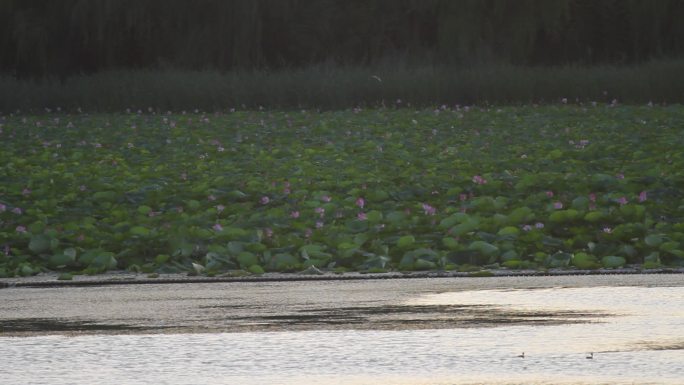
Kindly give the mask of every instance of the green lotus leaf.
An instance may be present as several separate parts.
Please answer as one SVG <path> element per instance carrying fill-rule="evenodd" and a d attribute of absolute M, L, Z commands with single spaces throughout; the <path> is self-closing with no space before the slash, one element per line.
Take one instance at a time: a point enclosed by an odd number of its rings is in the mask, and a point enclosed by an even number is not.
<path fill-rule="evenodd" d="M 171 257 L 167 254 L 158 254 L 155 258 L 155 263 L 159 264 L 160 265 L 165 263 L 168 262 Z"/>
<path fill-rule="evenodd" d="M 580 215 L 579 211 L 572 209 L 566 210 L 559 210 L 554 212 L 550 214 L 549 219 L 552 223 L 560 223 L 571 222 L 577 219 Z"/>
<path fill-rule="evenodd" d="M 660 234 L 650 234 L 644 238 L 644 242 L 649 246 L 653 247 L 657 247 L 661 245 L 664 241 L 664 237 Z"/>
<path fill-rule="evenodd" d="M 364 232 L 368 230 L 368 222 L 354 219 L 354 220 L 347 221 L 346 225 L 346 229 L 351 233 L 359 233 Z"/>
<path fill-rule="evenodd" d="M 574 254 L 571 261 L 572 265 L 580 269 L 593 269 L 600 268 L 601 264 L 597 261 L 595 256 L 582 252 Z"/>
<path fill-rule="evenodd" d="M 502 262 L 503 261 L 515 260 L 519 259 L 519 255 L 517 251 L 510 249 L 512 250 L 508 250 L 501 254 L 500 258 Z"/>
<path fill-rule="evenodd" d="M 129 231 L 130 234 L 135 236 L 144 237 L 148 236 L 150 234 L 150 230 L 148 228 L 141 226 L 133 226 Z"/>
<path fill-rule="evenodd" d="M 421 258 L 419 258 L 414 261 L 413 268 L 416 270 L 433 270 L 437 268 L 437 264 L 435 262 L 426 260 Z"/>
<path fill-rule="evenodd" d="M 508 226 L 503 228 L 497 232 L 497 235 L 502 236 L 513 236 L 513 237 L 517 236 L 520 232 L 520 231 L 517 227 L 509 226 Z"/>
<path fill-rule="evenodd" d="M 496 246 L 484 241 L 474 241 L 468 246 L 468 250 L 476 251 L 485 256 L 494 256 L 499 254 L 499 248 Z"/>
<path fill-rule="evenodd" d="M 279 253 L 274 255 L 269 263 L 269 267 L 273 270 L 282 271 L 294 270 L 299 268 L 300 264 L 297 258 L 292 255 L 288 253 Z"/>
<path fill-rule="evenodd" d="M 407 216 L 404 212 L 400 211 L 390 211 L 385 217 L 387 221 L 395 225 L 400 223 L 405 220 Z"/>
<path fill-rule="evenodd" d="M 503 261 L 501 265 L 506 268 L 511 269 L 516 269 L 521 268 L 522 264 L 523 263 L 519 260 L 515 259 L 510 259 L 510 260 Z"/>
<path fill-rule="evenodd" d="M 75 261 L 75 255 L 69 255 L 62 253 L 58 253 L 60 254 L 55 254 L 50 257 L 48 261 L 48 265 L 52 268 L 61 268 L 73 265 Z"/>
<path fill-rule="evenodd" d="M 508 216 L 508 222 L 511 224 L 520 224 L 532 221 L 534 217 L 533 210 L 526 206 L 525 206 L 514 209 Z"/>
<path fill-rule="evenodd" d="M 594 223 L 602 221 L 606 218 L 606 216 L 603 212 L 599 211 L 591 211 L 584 216 L 584 220 L 588 222 Z"/>
<path fill-rule="evenodd" d="M 360 270 L 379 269 L 385 269 L 390 261 L 390 257 L 379 255 L 371 255 L 358 267 Z"/>
<path fill-rule="evenodd" d="M 446 237 L 442 239 L 442 244 L 447 248 L 451 250 L 455 250 L 459 247 L 459 243 L 458 242 L 455 238 L 451 237 Z"/>
<path fill-rule="evenodd" d="M 383 219 L 383 213 L 377 210 L 372 210 L 367 213 L 367 220 L 371 223 L 378 223 L 382 221 Z"/>
<path fill-rule="evenodd" d="M 547 258 L 545 263 L 547 267 L 552 268 L 560 268 L 567 267 L 572 259 L 572 254 L 561 252 L 551 255 Z"/>
<path fill-rule="evenodd" d="M 416 241 L 415 237 L 412 235 L 407 235 L 400 237 L 396 242 L 396 246 L 403 249 L 410 247 L 414 245 Z"/>
<path fill-rule="evenodd" d="M 112 202 L 116 200 L 118 195 L 116 192 L 112 191 L 98 191 L 100 192 L 95 192 L 92 197 L 95 201 L 102 202 Z"/>
<path fill-rule="evenodd" d="M 51 238 L 43 234 L 42 234 L 32 236 L 29 242 L 29 249 L 35 254 L 42 254 L 48 252 L 51 248 Z"/>
<path fill-rule="evenodd" d="M 440 221 L 439 227 L 445 229 L 450 228 L 456 225 L 464 222 L 469 219 L 470 219 L 469 215 L 459 212 L 453 214 L 446 218 Z"/>
<path fill-rule="evenodd" d="M 255 265 L 259 264 L 259 259 L 257 258 L 259 257 L 254 254 L 249 252 L 243 251 L 238 254 L 236 258 L 241 267 L 246 269 L 253 265 Z"/>
<path fill-rule="evenodd" d="M 621 267 L 625 265 L 626 261 L 624 257 L 616 256 L 606 256 L 601 259 L 601 263 L 603 267 L 610 268 L 616 268 Z"/>
<path fill-rule="evenodd" d="M 675 241 L 667 241 L 669 242 L 664 242 L 659 246 L 659 250 L 668 252 L 679 248 L 679 242 Z"/>
<path fill-rule="evenodd" d="M 458 236 L 460 236 L 473 231 L 477 230 L 480 226 L 480 220 L 476 218 L 469 218 L 468 220 L 455 226 L 449 230 L 449 233 Z"/>
<path fill-rule="evenodd" d="M 99 252 L 92 261 L 88 267 L 93 268 L 98 272 L 102 271 L 111 270 L 116 268 L 118 263 L 114 256 L 114 253 L 110 252 Z"/>

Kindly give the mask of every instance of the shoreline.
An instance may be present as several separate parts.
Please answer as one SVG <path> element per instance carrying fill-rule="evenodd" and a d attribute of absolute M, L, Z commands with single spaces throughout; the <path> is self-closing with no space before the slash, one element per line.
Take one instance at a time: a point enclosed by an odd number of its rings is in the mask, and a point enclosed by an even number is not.
<path fill-rule="evenodd" d="M 99 275 L 74 275 L 72 280 L 58 280 L 59 274 L 54 272 L 27 277 L 0 278 L 0 289 L 5 288 L 77 287 L 94 286 L 162 284 L 266 282 L 325 281 L 391 280 L 396 279 L 457 278 L 475 278 L 522 277 L 547 276 L 628 275 L 684 274 L 684 268 L 670 268 L 644 269 L 633 267 L 614 269 L 576 270 L 549 270 L 545 271 L 529 270 L 484 270 L 472 272 L 440 271 L 369 273 L 353 272 L 340 273 L 324 272 L 317 274 L 312 274 L 305 271 L 297 273 L 266 273 L 258 275 L 235 276 L 227 275 L 213 277 L 178 274 L 161 274 L 157 277 L 152 278 L 147 274 L 122 271 L 114 271 Z"/>

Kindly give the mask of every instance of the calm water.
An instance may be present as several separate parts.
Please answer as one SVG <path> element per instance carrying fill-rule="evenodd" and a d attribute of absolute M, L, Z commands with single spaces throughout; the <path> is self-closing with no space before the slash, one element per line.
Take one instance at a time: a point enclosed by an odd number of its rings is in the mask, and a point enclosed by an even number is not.
<path fill-rule="evenodd" d="M 625 286 L 502 290 L 448 291 L 421 293 L 403 301 L 404 306 L 464 305 L 512 311 L 518 314 L 542 310 L 582 314 L 577 323 L 541 325 L 536 324 L 481 326 L 470 323 L 465 327 L 418 330 L 314 330 L 269 332 L 154 334 L 11 337 L 0 337 L 0 384 L 336 384 L 469 384 L 473 383 L 524 384 L 684 384 L 684 286 L 636 287 Z M 585 359 L 588 352 L 594 352 L 594 359 Z M 525 359 L 515 357 L 524 351 Z"/>

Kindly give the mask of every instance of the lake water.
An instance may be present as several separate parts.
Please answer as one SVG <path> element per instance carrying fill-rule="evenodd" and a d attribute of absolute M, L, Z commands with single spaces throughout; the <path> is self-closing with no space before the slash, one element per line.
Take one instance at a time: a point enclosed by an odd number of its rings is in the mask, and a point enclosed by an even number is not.
<path fill-rule="evenodd" d="M 408 327 L 376 328 L 349 326 L 342 328 L 327 327 L 323 324 L 313 328 L 270 331 L 266 328 L 255 331 L 186 333 L 146 333 L 108 334 L 64 335 L 58 334 L 0 337 L 0 384 L 396 384 L 684 384 L 684 285 L 563 287 L 536 287 L 511 289 L 451 290 L 440 280 L 431 291 L 429 282 L 422 282 L 420 290 L 406 290 L 410 295 L 394 303 L 392 309 L 427 308 L 428 312 L 416 311 L 400 320 Z M 458 312 L 468 313 L 468 323 L 454 316 Z M 500 321 L 491 323 L 488 314 Z M 372 291 L 374 283 L 365 287 Z M 593 359 L 585 358 L 592 351 Z M 525 358 L 516 357 L 524 351 Z"/>

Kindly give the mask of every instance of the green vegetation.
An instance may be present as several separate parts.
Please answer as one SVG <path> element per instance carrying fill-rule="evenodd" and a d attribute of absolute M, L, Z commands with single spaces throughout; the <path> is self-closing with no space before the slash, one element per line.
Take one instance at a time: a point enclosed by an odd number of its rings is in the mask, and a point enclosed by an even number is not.
<path fill-rule="evenodd" d="M 158 111 L 203 109 L 207 111 L 224 110 L 232 107 L 242 109 L 281 109 L 285 108 L 344 109 L 355 107 L 409 106 L 426 107 L 445 104 L 452 107 L 456 104 L 506 104 L 559 103 L 563 100 L 608 103 L 615 100 L 621 103 L 684 103 L 684 60 L 650 62 L 633 66 L 555 67 L 521 67 L 506 65 L 471 68 L 390 66 L 362 67 L 316 66 L 298 70 L 237 72 L 223 73 L 215 71 L 114 71 L 71 77 L 63 81 L 56 79 L 40 81 L 19 80 L 9 77 L 0 77 L 0 111 L 7 113 L 15 110 L 44 112 L 43 108 L 110 112 L 138 106 L 146 109 L 150 106 Z"/>
<path fill-rule="evenodd" d="M 684 53 L 684 3 L 680 0 L 533 0 L 521 1 L 499 0 L 205 0 L 198 1 L 182 0 L 67 0 L 53 1 L 3 0 L 0 6 L 0 72 L 24 78 L 66 77 L 115 69 L 125 70 L 170 68 L 187 70 L 288 69 L 331 63 L 340 65 L 365 66 L 400 60 L 414 65 L 478 66 L 485 64 L 537 66 L 542 65 L 581 65 L 642 63 L 654 59 L 681 58 Z"/>
<path fill-rule="evenodd" d="M 149 274 L 176 272 L 213 275 L 241 269 L 258 275 L 265 271 L 299 271 L 309 268 L 368 271 L 454 269 L 461 271 L 498 268 L 616 268 L 630 263 L 650 267 L 684 265 L 684 108 L 597 104 L 491 108 L 465 107 L 421 110 L 389 108 L 327 112 L 299 111 L 248 111 L 176 114 L 149 111 L 118 114 L 75 114 L 11 115 L 0 118 L 0 276 L 31 275 L 47 269 L 72 274 L 94 274 L 113 269 L 128 269 Z"/>

